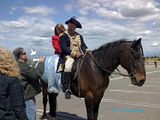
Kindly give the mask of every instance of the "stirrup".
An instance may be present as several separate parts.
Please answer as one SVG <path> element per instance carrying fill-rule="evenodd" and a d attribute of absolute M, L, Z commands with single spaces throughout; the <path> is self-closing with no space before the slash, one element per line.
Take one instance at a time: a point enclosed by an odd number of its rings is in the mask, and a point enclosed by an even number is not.
<path fill-rule="evenodd" d="M 68 88 L 65 92 L 65 98 L 67 99 L 71 99 L 71 97 L 72 91 L 69 89 Z"/>

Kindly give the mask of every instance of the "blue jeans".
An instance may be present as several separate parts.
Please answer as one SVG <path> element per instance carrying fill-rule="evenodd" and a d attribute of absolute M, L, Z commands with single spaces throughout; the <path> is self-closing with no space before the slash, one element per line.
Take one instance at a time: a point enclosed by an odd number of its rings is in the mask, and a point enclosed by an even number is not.
<path fill-rule="evenodd" d="M 29 120 L 36 120 L 36 108 L 35 99 L 33 98 L 34 99 L 30 99 L 26 101 L 25 100 L 26 108 L 26 113 Z"/>

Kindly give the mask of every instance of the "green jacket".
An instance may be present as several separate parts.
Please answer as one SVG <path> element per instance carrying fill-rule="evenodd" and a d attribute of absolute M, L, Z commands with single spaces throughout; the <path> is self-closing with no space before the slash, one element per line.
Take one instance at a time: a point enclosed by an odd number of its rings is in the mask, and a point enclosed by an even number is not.
<path fill-rule="evenodd" d="M 21 74 L 22 76 L 21 83 L 24 87 L 25 91 L 25 100 L 31 99 L 33 98 L 41 92 L 41 88 L 39 80 L 40 79 L 42 74 L 41 74 L 39 70 L 34 68 L 35 67 L 30 67 L 27 63 L 19 62 L 18 63 L 18 64 L 20 68 Z M 38 65 L 38 69 L 40 65 L 42 65 L 40 62 Z"/>

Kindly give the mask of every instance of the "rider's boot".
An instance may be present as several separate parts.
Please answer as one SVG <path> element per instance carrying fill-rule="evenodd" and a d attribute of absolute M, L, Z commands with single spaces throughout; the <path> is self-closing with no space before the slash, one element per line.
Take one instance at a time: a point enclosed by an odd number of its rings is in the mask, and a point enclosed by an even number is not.
<path fill-rule="evenodd" d="M 71 99 L 71 95 L 72 93 L 70 89 L 71 73 L 69 72 L 64 72 L 63 75 L 62 79 L 63 77 L 63 90 L 65 93 L 65 98 L 67 99 Z"/>

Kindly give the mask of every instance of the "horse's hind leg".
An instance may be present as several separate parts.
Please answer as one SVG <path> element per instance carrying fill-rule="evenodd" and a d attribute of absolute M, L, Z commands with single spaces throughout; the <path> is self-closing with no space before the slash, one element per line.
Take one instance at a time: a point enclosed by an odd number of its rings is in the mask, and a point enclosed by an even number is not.
<path fill-rule="evenodd" d="M 43 96 L 43 113 L 42 117 L 46 117 L 46 109 L 48 98 L 47 97 L 48 93 L 44 95 Z"/>
<path fill-rule="evenodd" d="M 48 98 L 48 90 L 47 92 L 48 86 L 46 82 L 45 84 L 45 82 L 41 80 L 42 92 L 43 98 L 42 102 L 43 100 L 43 115 L 41 117 L 42 119 L 46 117 L 46 109 Z"/>

